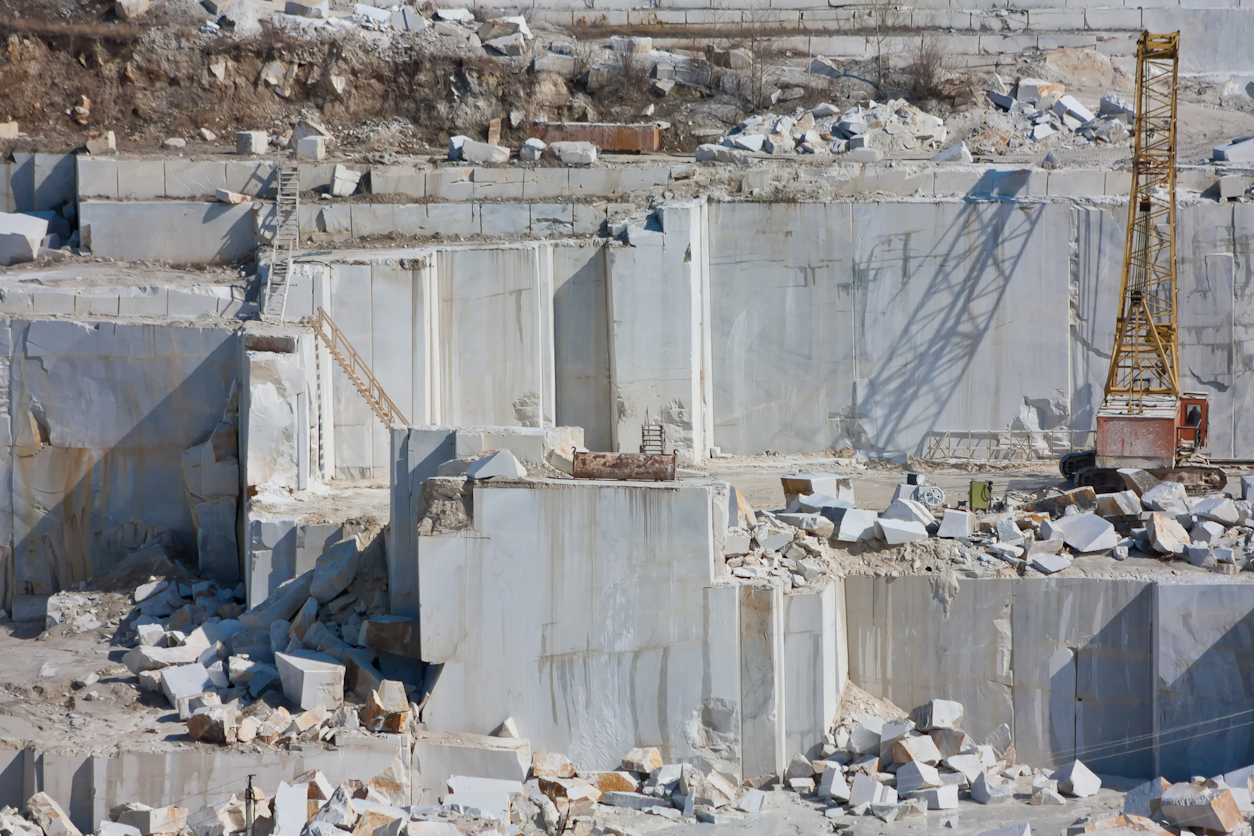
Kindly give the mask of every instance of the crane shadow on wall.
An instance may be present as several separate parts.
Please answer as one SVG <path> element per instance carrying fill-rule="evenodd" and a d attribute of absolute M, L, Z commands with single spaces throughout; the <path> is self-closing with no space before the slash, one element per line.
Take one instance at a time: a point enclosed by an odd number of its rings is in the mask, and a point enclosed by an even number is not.
<path fill-rule="evenodd" d="M 1213 775 L 1254 765 L 1254 587 L 1242 584 L 1157 584 L 1155 666 L 1153 683 L 1157 688 L 1159 769 L 1169 781 L 1187 781 L 1193 775 Z"/>
<path fill-rule="evenodd" d="M 1153 725 L 1153 634 L 1145 626 L 1153 623 L 1153 584 L 1097 580 L 1087 587 L 1086 581 L 1068 578 L 1054 581 L 1022 580 L 1016 584 L 1015 663 L 1016 746 L 1027 763 L 1058 768 L 1078 759 L 1096 774 L 1145 779 L 1153 777 L 1152 729 Z"/>
<path fill-rule="evenodd" d="M 883 449 L 920 451 L 927 431 L 948 429 L 939 425 L 943 414 L 978 424 L 991 411 L 985 403 L 966 403 L 951 408 L 953 398 L 983 392 L 1020 402 L 1017 392 L 998 393 L 999 374 L 1006 374 L 989 339 L 992 330 L 1015 325 L 1004 305 L 1017 273 L 1027 264 L 1032 239 L 1044 215 L 1044 207 L 970 198 L 960 205 L 937 203 L 938 215 L 953 217 L 943 230 L 896 230 L 871 241 L 868 248 L 860 244 L 854 267 L 855 292 L 866 301 L 858 303 L 854 326 L 859 353 L 868 358 L 854 394 L 856 408 L 875 443 Z M 985 386 L 969 377 L 976 366 Z M 867 316 L 872 309 L 884 312 L 878 316 Z M 922 242 L 938 241 L 926 250 Z"/>
<path fill-rule="evenodd" d="M 1036 593 L 1036 608 L 1064 615 L 1037 622 L 1030 613 L 1015 625 L 1016 747 L 1029 763 L 1062 766 L 1077 758 L 1096 773 L 1144 779 L 1160 775 L 1171 781 L 1187 781 L 1193 775 L 1213 776 L 1254 765 L 1254 587 L 1246 585 L 1146 583 L 1068 579 L 1053 582 L 1060 593 L 1056 604 Z M 1049 693 L 1036 693 L 1031 672 L 1049 670 Z M 1075 587 L 1086 583 L 1107 584 L 1099 597 Z M 1019 580 L 1018 593 L 1042 581 Z M 1141 587 L 1121 595 L 1120 588 L 1130 583 Z M 1117 610 L 1102 624 L 1101 610 Z M 1016 597 L 1015 611 L 1030 609 Z M 1087 634 L 1094 617 L 1098 620 L 1097 631 Z"/>

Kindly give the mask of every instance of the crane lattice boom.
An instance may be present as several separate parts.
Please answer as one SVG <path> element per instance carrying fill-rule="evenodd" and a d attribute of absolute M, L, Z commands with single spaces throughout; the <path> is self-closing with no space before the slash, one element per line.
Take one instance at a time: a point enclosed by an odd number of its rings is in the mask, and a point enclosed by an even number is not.
<path fill-rule="evenodd" d="M 1180 397 L 1176 306 L 1175 211 L 1176 162 L 1177 62 L 1180 33 L 1158 34 L 1143 33 L 1138 43 L 1137 86 L 1132 187 L 1129 201 L 1121 291 L 1121 302 L 1115 345 L 1105 387 L 1105 410 L 1116 409 L 1132 416 L 1146 409 L 1146 396 Z M 1150 398 L 1160 404 L 1163 398 Z"/>

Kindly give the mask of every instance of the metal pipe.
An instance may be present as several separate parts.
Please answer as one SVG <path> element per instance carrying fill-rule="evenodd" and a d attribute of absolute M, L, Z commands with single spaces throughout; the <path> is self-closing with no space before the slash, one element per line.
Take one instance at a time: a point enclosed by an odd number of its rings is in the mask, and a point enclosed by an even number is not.
<path fill-rule="evenodd" d="M 675 453 L 667 455 L 604 452 L 577 452 L 573 456 L 573 476 L 577 478 L 594 479 L 672 481 L 676 479 L 677 457 Z"/>

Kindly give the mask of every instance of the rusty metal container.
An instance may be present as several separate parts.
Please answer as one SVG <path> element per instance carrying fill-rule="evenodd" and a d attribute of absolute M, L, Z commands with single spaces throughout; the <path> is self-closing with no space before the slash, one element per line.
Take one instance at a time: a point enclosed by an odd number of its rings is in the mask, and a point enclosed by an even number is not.
<path fill-rule="evenodd" d="M 1173 466 L 1176 449 L 1176 416 L 1173 411 L 1165 415 L 1098 415 L 1096 423 L 1096 443 L 1098 467 L 1110 467 L 1168 468 Z"/>
<path fill-rule="evenodd" d="M 534 122 L 530 129 L 530 135 L 547 143 L 566 141 L 583 141 L 592 142 L 602 151 L 627 152 L 654 152 L 660 149 L 660 135 L 656 123 L 632 124 L 602 123 L 568 123 Z"/>
<path fill-rule="evenodd" d="M 591 479 L 672 481 L 676 479 L 677 457 L 675 453 L 666 455 L 603 452 L 575 452 L 573 459 L 573 475 L 577 478 Z"/>

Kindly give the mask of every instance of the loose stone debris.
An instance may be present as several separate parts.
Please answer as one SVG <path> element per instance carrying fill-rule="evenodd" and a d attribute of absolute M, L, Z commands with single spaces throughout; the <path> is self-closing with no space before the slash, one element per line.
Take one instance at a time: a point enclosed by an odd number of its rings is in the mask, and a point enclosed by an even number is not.
<path fill-rule="evenodd" d="M 987 78 L 984 92 L 989 102 L 1006 116 L 991 118 L 973 133 L 973 146 L 981 153 L 992 154 L 1004 153 L 1053 139 L 1080 146 L 1095 144 L 1118 145 L 1129 141 L 1131 123 L 1135 118 L 1135 107 L 1114 92 L 1103 94 L 1095 112 L 1067 93 L 1065 84 L 1048 82 L 1035 78 L 1021 78 L 1013 86 L 996 73 Z"/>
<path fill-rule="evenodd" d="M 160 541 L 140 549 L 110 574 L 116 579 L 151 570 L 160 574 L 134 588 L 132 610 L 113 593 L 93 592 L 60 593 L 48 599 L 46 625 L 83 633 L 100 627 L 102 618 L 117 626 L 116 640 L 132 647 L 121 659 L 143 690 L 160 692 L 187 725 L 191 739 L 222 744 L 245 743 L 281 745 L 297 739 L 328 741 L 338 729 L 362 727 L 372 731 L 399 733 L 407 730 L 414 716 L 404 685 L 384 678 L 376 664 L 379 652 L 417 659 L 412 620 L 387 615 L 387 575 L 378 538 L 364 544 L 353 536 L 329 547 L 313 568 L 277 588 L 271 596 L 246 611 L 242 584 L 228 589 L 210 581 L 184 580 Z M 278 697 L 301 710 L 291 715 L 284 706 L 268 707 L 266 700 Z M 347 696 L 355 707 L 341 710 Z"/>
<path fill-rule="evenodd" d="M 785 509 L 751 510 L 743 501 L 722 549 L 726 567 L 737 582 L 798 588 L 822 582 L 822 577 L 868 573 L 899 572 L 912 561 L 915 572 L 926 547 L 927 562 L 939 568 L 945 565 L 969 577 L 996 575 L 1008 569 L 1019 576 L 1054 575 L 1090 557 L 1109 556 L 1119 560 L 1135 557 L 1185 561 L 1219 574 L 1232 574 L 1249 568 L 1247 554 L 1254 545 L 1254 513 L 1250 501 L 1221 496 L 1193 497 L 1179 483 L 1159 482 L 1144 471 L 1128 472 L 1125 477 L 1136 489 L 1098 496 L 1090 487 L 1070 490 L 1041 489 L 1037 496 L 1009 495 L 994 512 L 979 514 L 956 508 L 930 508 L 915 499 L 926 484 L 900 484 L 891 506 L 881 513 L 854 507 L 851 488 L 845 488 L 839 500 L 825 494 L 817 486 L 837 483 L 842 477 L 831 474 L 807 474 L 783 478 L 785 485 L 808 480 L 814 493 L 797 495 Z M 899 546 L 904 562 L 891 560 Z"/>
<path fill-rule="evenodd" d="M 872 101 L 841 112 L 835 105 L 823 103 L 808 111 L 799 108 L 791 115 L 778 116 L 772 113 L 753 116 L 740 122 L 720 143 L 724 146 L 748 152 L 772 155 L 789 154 L 840 154 L 868 147 L 882 154 L 903 151 L 934 151 L 944 145 L 948 133 L 943 120 L 921 111 L 901 98 L 881 104 Z"/>

